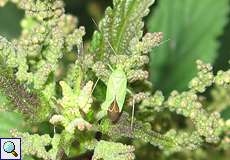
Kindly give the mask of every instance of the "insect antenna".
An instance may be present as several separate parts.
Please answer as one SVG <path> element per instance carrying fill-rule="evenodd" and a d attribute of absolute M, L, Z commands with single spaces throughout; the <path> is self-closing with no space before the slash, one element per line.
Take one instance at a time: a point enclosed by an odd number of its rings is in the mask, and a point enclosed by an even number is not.
<path fill-rule="evenodd" d="M 98 82 L 100 78 L 97 78 L 97 79 L 90 94 L 91 96 L 92 94 L 95 89 Z"/>
<path fill-rule="evenodd" d="M 163 44 L 171 40 L 172 39 L 167 39 L 163 41 L 158 44 L 157 47 L 158 47 Z"/>
<path fill-rule="evenodd" d="M 111 71 L 114 71 L 111 65 L 109 64 L 107 64 Z"/>
<path fill-rule="evenodd" d="M 108 41 L 110 40 L 105 41 L 108 43 L 110 48 L 112 49 L 113 53 L 117 56 L 118 55 L 115 50 L 112 46 L 110 42 Z M 102 33 L 100 30 L 98 25 L 95 20 L 91 17 L 92 20 L 98 30 L 98 31 Z M 114 71 L 111 65 L 109 64 L 107 64 L 111 71 Z"/>
<path fill-rule="evenodd" d="M 115 50 L 112 46 L 110 42 L 108 41 L 110 40 L 106 41 L 109 45 L 115 55 L 117 55 L 116 51 Z M 92 20 L 95 25 L 100 32 L 101 32 L 98 25 L 97 24 L 95 20 L 91 17 Z"/>

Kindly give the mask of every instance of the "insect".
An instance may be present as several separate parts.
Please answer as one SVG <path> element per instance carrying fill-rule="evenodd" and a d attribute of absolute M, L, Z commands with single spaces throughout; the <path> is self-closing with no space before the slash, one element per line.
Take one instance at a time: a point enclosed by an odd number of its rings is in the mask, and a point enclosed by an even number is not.
<path fill-rule="evenodd" d="M 110 119 L 113 123 L 116 123 L 118 121 L 122 111 L 124 104 L 127 92 L 133 95 L 131 91 L 127 88 L 127 77 L 124 71 L 121 67 L 117 67 L 115 70 L 108 64 L 109 67 L 112 71 L 107 84 L 106 97 L 105 101 L 102 103 L 101 108 L 102 110 L 98 113 L 97 118 L 100 119 L 106 115 L 107 114 Z M 131 125 L 131 129 L 133 125 L 134 109 L 134 98 L 133 100 L 132 116 Z M 116 52 L 109 41 L 107 41 L 107 42 L 115 55 L 117 55 Z M 92 17 L 92 20 L 100 32 L 98 25 Z"/>
<path fill-rule="evenodd" d="M 125 100 L 127 87 L 127 78 L 125 73 L 122 69 L 118 68 L 119 69 L 114 70 L 110 76 L 107 84 L 106 97 L 106 98 L 103 104 L 102 105 L 102 110 L 107 111 L 107 114 L 109 118 L 110 118 L 112 122 L 116 122 L 120 116 Z"/>

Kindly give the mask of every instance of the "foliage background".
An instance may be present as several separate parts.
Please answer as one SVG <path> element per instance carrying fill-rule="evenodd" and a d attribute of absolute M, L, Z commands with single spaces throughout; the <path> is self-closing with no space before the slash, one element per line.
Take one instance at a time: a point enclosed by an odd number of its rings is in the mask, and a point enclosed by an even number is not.
<path fill-rule="evenodd" d="M 230 37 L 230 1 L 228 0 L 170 0 L 159 0 L 152 6 L 150 15 L 145 18 L 146 25 L 144 30 L 153 32 L 156 31 L 162 31 L 164 34 L 164 41 L 158 48 L 154 49 L 151 55 L 151 62 L 150 66 L 151 80 L 154 83 L 153 90 L 160 89 L 167 95 L 174 89 L 181 91 L 187 89 L 187 85 L 189 81 L 196 74 L 195 59 L 201 59 L 207 63 L 212 63 L 215 71 L 229 68 L 230 52 L 230 47 L 229 43 Z M 93 18 L 98 22 L 103 16 L 104 11 L 106 7 L 112 4 L 112 0 L 66 0 L 66 12 L 73 14 L 78 18 L 79 24 L 86 28 L 86 36 L 84 36 L 85 41 L 90 40 L 92 36 L 93 31 L 97 29 L 91 18 Z M 23 11 L 17 9 L 14 5 L 9 3 L 4 8 L 0 8 L 0 34 L 11 39 L 18 37 L 20 34 L 20 20 L 23 16 Z M 15 113 L 0 113 L 0 137 L 7 136 L 8 132 L 6 132 L 9 128 L 23 126 L 23 121 L 20 115 Z M 147 144 L 143 149 L 139 150 L 137 155 L 137 159 L 142 159 L 144 157 L 148 159 L 153 159 L 154 154 L 150 154 L 153 149 L 156 150 L 156 148 Z M 220 151 L 210 150 L 209 158 L 203 155 L 200 156 L 200 159 L 227 159 L 230 155 L 230 150 L 228 155 L 222 156 Z M 228 109 L 224 110 L 221 117 L 230 117 L 230 110 L 228 105 Z M 47 124 L 43 124 L 44 132 L 52 132 L 52 129 Z M 179 122 L 182 118 L 178 117 L 174 119 Z M 29 130 L 36 130 L 36 127 L 35 127 Z M 209 96 L 208 92 L 203 93 Z"/>

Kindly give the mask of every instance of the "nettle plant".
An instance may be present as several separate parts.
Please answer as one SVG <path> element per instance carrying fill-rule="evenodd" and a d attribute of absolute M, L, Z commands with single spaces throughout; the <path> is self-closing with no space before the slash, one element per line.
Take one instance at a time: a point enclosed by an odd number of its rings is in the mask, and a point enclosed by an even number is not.
<path fill-rule="evenodd" d="M 22 137 L 23 158 L 33 159 L 40 158 L 46 160 L 56 160 L 81 155 L 89 152 L 93 154 L 92 159 L 118 160 L 135 159 L 135 153 L 148 143 L 160 149 L 161 156 L 168 156 L 177 153 L 200 149 L 206 144 L 224 149 L 228 149 L 230 121 L 221 119 L 220 114 L 224 107 L 219 110 L 212 106 L 218 105 L 225 106 L 230 105 L 230 70 L 220 71 L 215 75 L 210 64 L 206 64 L 199 60 L 197 62 L 198 75 L 191 80 L 188 86 L 189 90 L 182 92 L 174 91 L 166 99 L 161 91 L 152 91 L 152 85 L 148 78 L 149 53 L 154 47 L 158 47 L 162 41 L 164 35 L 160 32 L 143 34 L 144 25 L 142 18 L 149 13 L 149 8 L 155 0 L 113 0 L 113 7 L 108 7 L 103 18 L 98 25 L 98 30 L 94 32 L 91 43 L 83 46 L 83 37 L 85 33 L 84 27 L 76 27 L 77 20 L 74 16 L 65 14 L 63 0 L 12 0 L 19 8 L 25 10 L 25 16 L 21 23 L 22 29 L 21 36 L 17 39 L 10 41 L 0 36 L 0 60 L 1 64 L 0 75 L 1 112 L 10 111 L 15 111 L 23 114 L 27 128 L 40 127 L 47 121 L 55 130 L 50 132 L 22 131 L 13 128 L 10 132 L 14 137 Z M 184 120 L 184 128 L 180 128 L 170 120 L 170 112 L 181 116 Z M 211 87 L 215 98 L 212 103 L 206 102 L 202 93 Z M 157 120 L 161 115 L 168 118 L 167 124 L 162 116 L 162 123 Z M 74 56 L 77 61 L 73 62 L 68 60 L 68 56 Z M 7 0 L 1 0 L 0 3 L 3 7 Z M 156 156 L 160 157 L 158 152 Z"/>

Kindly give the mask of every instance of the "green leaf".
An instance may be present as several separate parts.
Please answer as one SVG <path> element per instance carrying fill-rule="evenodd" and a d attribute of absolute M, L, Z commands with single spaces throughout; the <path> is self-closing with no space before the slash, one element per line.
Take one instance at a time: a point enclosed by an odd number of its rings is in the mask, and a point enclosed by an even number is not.
<path fill-rule="evenodd" d="M 0 95 L 1 95 L 6 98 L 1 98 L 0 100 L 4 102 L 0 104 L 0 110 L 1 108 L 4 110 L 11 111 L 13 107 L 14 108 L 21 113 L 23 113 L 25 116 L 27 118 L 34 122 L 36 121 L 39 122 L 46 120 L 51 112 L 49 104 L 47 99 L 44 95 L 44 94 L 38 91 L 29 91 L 21 84 L 11 75 L 13 73 L 8 73 L 8 70 L 5 71 L 2 67 L 0 73 Z"/>
<path fill-rule="evenodd" d="M 12 107 L 7 97 L 3 95 L 0 89 L 0 125 L 0 137 L 6 137 L 4 138 L 11 137 L 11 135 L 9 131 L 12 129 L 17 128 L 21 130 L 22 130 L 23 126 L 23 122 L 24 122 L 22 115 L 18 113 L 10 112 L 6 112 L 3 110 L 7 110 Z"/>
<path fill-rule="evenodd" d="M 22 140 L 22 145 L 23 151 L 22 155 L 24 156 L 28 156 L 32 155 L 36 156 L 45 160 L 60 160 L 59 156 L 58 158 L 57 156 L 59 152 L 60 144 L 60 136 L 59 134 L 55 134 L 52 139 L 48 134 L 41 135 L 18 132 L 17 130 L 13 130 L 15 131 L 12 131 L 12 136 L 15 137 L 20 137 Z M 48 146 L 52 147 L 49 149 L 45 147 L 50 147 Z"/>
<path fill-rule="evenodd" d="M 113 9 L 110 7 L 107 8 L 105 12 L 105 17 L 100 21 L 99 25 L 99 29 L 100 33 L 96 31 L 94 34 L 90 50 L 93 53 L 97 53 L 100 58 L 104 57 L 104 54 L 114 54 L 115 51 L 118 54 L 130 54 L 129 45 L 130 47 L 130 42 L 134 37 L 141 38 L 142 34 L 142 29 L 144 25 L 141 19 L 149 13 L 149 7 L 153 4 L 154 0 L 113 0 Z"/>
<path fill-rule="evenodd" d="M 3 137 L 7 138 L 8 137 L 12 137 L 9 131 L 12 129 L 16 128 L 21 129 L 23 126 L 23 120 L 22 115 L 18 114 L 20 113 L 6 112 L 0 112 L 0 135 L 1 139 Z"/>
<path fill-rule="evenodd" d="M 9 38 L 7 39 L 11 39 L 19 36 L 20 34 L 21 27 L 20 26 L 20 21 L 23 17 L 23 11 L 18 9 L 17 9 L 15 5 L 11 3 L 9 3 L 5 5 L 7 6 L 1 7 L 0 8 L 0 23 L 1 21 L 0 30 L 0 34 L 3 36 Z"/>
<path fill-rule="evenodd" d="M 110 142 L 102 140 L 98 142 L 95 149 L 93 157 L 94 160 L 102 159 L 107 160 L 131 160 L 135 157 L 133 153 L 134 151 L 134 147 L 129 145 L 125 145 L 121 143 Z"/>
<path fill-rule="evenodd" d="M 169 41 L 163 44 L 157 49 L 153 50 L 151 57 L 151 79 L 157 88 L 163 89 L 166 93 L 174 89 L 184 89 L 189 81 L 196 73 L 195 66 L 195 60 L 200 59 L 206 62 L 213 63 L 217 55 L 217 50 L 219 46 L 219 42 L 217 40 L 218 36 L 223 32 L 223 29 L 227 21 L 227 16 L 229 8 L 228 0 L 204 0 L 200 1 L 196 0 L 161 0 L 158 5 L 154 13 L 149 17 L 147 26 L 150 32 L 155 32 L 160 31 L 164 33 L 165 39 L 169 39 Z"/>

